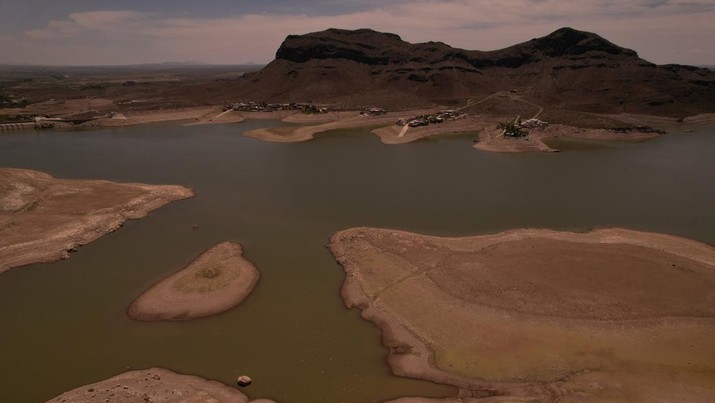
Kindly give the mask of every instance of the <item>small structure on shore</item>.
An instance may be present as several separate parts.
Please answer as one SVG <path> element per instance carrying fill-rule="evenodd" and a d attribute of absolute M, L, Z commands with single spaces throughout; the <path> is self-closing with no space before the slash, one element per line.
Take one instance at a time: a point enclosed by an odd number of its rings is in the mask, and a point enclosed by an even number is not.
<path fill-rule="evenodd" d="M 382 115 L 387 113 L 385 109 L 377 107 L 368 107 L 370 108 L 365 108 L 361 113 L 361 115 L 366 116 L 373 116 Z"/>
<path fill-rule="evenodd" d="M 264 112 L 287 111 L 297 111 L 305 113 L 328 113 L 331 109 L 324 105 L 318 105 L 307 103 L 297 103 L 293 102 L 289 103 L 277 103 L 253 102 L 225 104 L 222 108 L 223 111 L 230 111 L 228 110 L 247 112 Z"/>
<path fill-rule="evenodd" d="M 546 127 L 550 123 L 543 121 L 536 118 L 532 118 L 523 121 L 520 123 L 521 127 L 532 129 L 542 129 Z"/>

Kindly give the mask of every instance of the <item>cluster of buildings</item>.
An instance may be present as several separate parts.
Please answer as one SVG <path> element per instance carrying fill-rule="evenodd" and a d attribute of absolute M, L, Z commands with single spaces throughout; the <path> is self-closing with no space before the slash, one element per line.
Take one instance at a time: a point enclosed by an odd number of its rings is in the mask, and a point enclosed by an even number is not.
<path fill-rule="evenodd" d="M 262 103 L 251 102 L 246 103 L 240 103 L 226 104 L 221 108 L 225 111 L 229 110 L 247 112 L 263 112 L 286 111 L 300 111 L 306 113 L 325 113 L 330 111 L 330 109 L 324 106 L 320 106 L 311 104 L 295 103 L 287 103 L 277 104 L 261 102 Z"/>
<path fill-rule="evenodd" d="M 400 126 L 408 125 L 411 127 L 426 126 L 432 124 L 437 124 L 442 123 L 448 120 L 455 120 L 464 117 L 465 115 L 453 110 L 445 110 L 433 114 L 421 115 L 398 120 L 396 124 Z"/>

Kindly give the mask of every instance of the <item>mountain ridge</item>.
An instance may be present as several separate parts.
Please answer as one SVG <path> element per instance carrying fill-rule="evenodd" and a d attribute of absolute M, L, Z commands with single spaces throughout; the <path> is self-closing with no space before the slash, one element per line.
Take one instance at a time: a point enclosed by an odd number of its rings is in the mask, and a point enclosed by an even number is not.
<path fill-rule="evenodd" d="M 712 71 L 691 66 L 671 65 L 658 66 L 639 57 L 636 51 L 621 47 L 596 34 L 565 27 L 544 36 L 501 49 L 488 51 L 458 49 L 441 42 L 408 43 L 396 34 L 378 32 L 370 29 L 346 30 L 334 28 L 302 35 L 289 35 L 277 50 L 275 59 L 262 69 L 245 77 L 240 84 L 242 92 L 265 101 L 307 101 L 338 104 L 348 107 L 375 105 L 396 109 L 406 109 L 431 105 L 461 105 L 471 97 L 516 89 L 520 93 L 547 106 L 599 113 L 616 113 L 623 112 L 680 116 L 714 111 L 715 75 Z"/>

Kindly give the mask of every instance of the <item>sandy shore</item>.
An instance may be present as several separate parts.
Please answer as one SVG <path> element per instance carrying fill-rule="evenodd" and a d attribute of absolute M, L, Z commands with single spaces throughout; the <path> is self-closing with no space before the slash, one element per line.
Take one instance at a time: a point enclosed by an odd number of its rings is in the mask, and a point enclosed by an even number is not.
<path fill-rule="evenodd" d="M 259 280 L 260 274 L 256 267 L 242 255 L 242 248 L 240 244 L 231 242 L 224 242 L 213 247 L 203 253 L 184 268 L 154 285 L 138 297 L 128 308 L 128 315 L 134 319 L 145 321 L 172 320 L 191 320 L 220 313 L 239 305 L 251 292 Z"/>
<path fill-rule="evenodd" d="M 223 124 L 238 123 L 248 120 L 280 120 L 288 123 L 311 124 L 320 124 L 334 121 L 349 117 L 358 115 L 358 112 L 334 112 L 318 114 L 311 114 L 292 111 L 259 112 L 223 111 L 220 106 L 181 108 L 118 113 L 112 117 L 93 120 L 77 126 L 82 128 L 99 127 L 116 127 L 168 122 L 182 122 L 186 126 L 214 124 Z"/>
<path fill-rule="evenodd" d="M 315 125 L 271 128 L 264 128 L 247 131 L 244 135 L 250 137 L 271 142 L 298 142 L 307 141 L 313 139 L 315 135 L 332 130 L 340 129 L 364 127 L 393 125 L 399 119 L 411 115 L 406 112 L 392 112 L 382 115 L 366 116 L 362 116 L 357 112 L 343 112 L 338 119 L 325 123 Z M 414 114 L 422 114 L 435 112 L 437 110 L 423 110 L 419 111 L 413 111 Z"/>
<path fill-rule="evenodd" d="M 193 191 L 185 187 L 128 183 L 116 183 L 99 180 L 78 180 L 58 179 L 42 172 L 20 169 L 0 168 L 0 273 L 11 268 L 34 263 L 49 262 L 69 257 L 69 252 L 100 237 L 105 234 L 117 230 L 127 219 L 137 219 L 170 202 L 195 196 Z"/>
<path fill-rule="evenodd" d="M 213 106 L 199 107 L 166 109 L 132 112 L 116 113 L 113 117 L 93 120 L 76 126 L 80 128 L 105 127 L 117 127 L 179 121 L 195 122 L 197 121 L 208 120 L 221 113 L 221 108 Z"/>
<path fill-rule="evenodd" d="M 470 116 L 466 116 L 459 119 L 445 122 L 440 124 L 433 124 L 426 126 L 405 128 L 400 126 L 394 125 L 379 128 L 371 131 L 378 136 L 384 144 L 403 144 L 408 143 L 429 137 L 452 134 L 471 133 L 476 134 L 490 127 L 495 125 L 499 122 L 499 118 L 479 116 L 481 117 Z"/>
<path fill-rule="evenodd" d="M 214 402 L 248 403 L 276 403 L 271 400 L 263 399 L 251 400 L 244 394 L 236 388 L 195 376 L 178 374 L 168 370 L 159 368 L 152 368 L 144 370 L 130 371 L 102 381 L 82 386 L 62 394 L 48 401 L 50 403 L 71 403 L 75 402 L 102 403 L 189 402 L 193 403 Z"/>
<path fill-rule="evenodd" d="M 715 330 L 715 247 L 679 237 L 617 229 L 602 229 L 579 234 L 546 230 L 515 230 L 492 235 L 458 238 L 441 238 L 381 229 L 357 228 L 336 233 L 328 246 L 347 274 L 341 292 L 347 306 L 360 308 L 362 316 L 382 329 L 383 342 L 389 350 L 388 362 L 396 374 L 459 386 L 459 397 L 507 397 L 511 399 L 590 401 L 609 399 L 635 401 L 712 401 L 715 397 L 715 347 L 711 340 Z"/>
<path fill-rule="evenodd" d="M 636 131 L 625 133 L 620 133 L 612 130 L 604 129 L 582 128 L 557 124 L 553 124 L 541 129 L 529 129 L 528 136 L 521 138 L 511 138 L 503 135 L 502 130 L 493 125 L 480 133 L 479 142 L 474 144 L 474 148 L 484 151 L 499 152 L 554 152 L 559 150 L 550 147 L 543 141 L 551 138 L 564 137 L 576 139 L 619 141 L 643 141 L 659 137 L 659 133 L 644 133 Z"/>

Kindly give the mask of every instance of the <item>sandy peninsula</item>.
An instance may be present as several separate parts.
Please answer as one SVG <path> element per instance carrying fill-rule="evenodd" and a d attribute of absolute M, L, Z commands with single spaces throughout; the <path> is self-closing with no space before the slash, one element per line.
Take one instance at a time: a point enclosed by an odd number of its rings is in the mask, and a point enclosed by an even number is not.
<path fill-rule="evenodd" d="M 195 376 L 179 374 L 165 369 L 157 368 L 152 368 L 144 370 L 130 371 L 102 381 L 82 386 L 50 399 L 47 403 L 135 403 L 158 402 L 189 402 L 193 403 L 206 402 L 259 403 L 270 403 L 275 401 L 264 399 L 250 400 L 247 396 L 237 389 L 216 381 L 212 381 Z"/>
<path fill-rule="evenodd" d="M 312 140 L 315 135 L 329 131 L 338 129 L 342 129 L 364 127 L 393 125 L 399 119 L 409 115 L 409 113 L 403 112 L 389 112 L 385 114 L 364 116 L 356 111 L 352 113 L 344 112 L 339 115 L 337 119 L 324 123 L 301 126 L 292 126 L 272 128 L 263 128 L 251 130 L 243 133 L 246 136 L 269 142 L 300 142 Z M 437 110 L 421 110 L 412 112 L 415 114 L 423 114 L 435 112 Z"/>
<path fill-rule="evenodd" d="M 336 233 L 328 246 L 347 274 L 341 292 L 347 306 L 360 308 L 363 316 L 382 329 L 384 345 L 389 349 L 388 361 L 394 373 L 458 386 L 460 398 L 533 399 L 540 401 L 713 401 L 715 397 L 715 346 L 712 342 L 715 327 L 715 247 L 675 236 L 616 229 L 602 229 L 579 233 L 524 229 L 490 235 L 459 238 L 443 238 L 382 229 L 356 228 Z M 439 402 L 414 398 L 398 402 Z"/>
<path fill-rule="evenodd" d="M 242 255 L 243 250 L 240 244 L 232 242 L 225 242 L 208 249 L 183 269 L 157 283 L 142 294 L 128 307 L 128 314 L 131 318 L 142 321 L 177 320 L 190 320 L 221 313 L 238 305 L 249 295 L 259 280 L 260 274 L 256 267 Z"/>
<path fill-rule="evenodd" d="M 190 189 L 180 186 L 151 185 L 132 183 L 117 183 L 101 180 L 80 180 L 58 179 L 41 172 L 23 169 L 0 168 L 0 273 L 15 267 L 36 263 L 49 262 L 69 257 L 69 252 L 100 237 L 105 234 L 117 230 L 127 219 L 137 219 L 145 216 L 150 212 L 172 201 L 193 197 L 195 193 Z"/>

